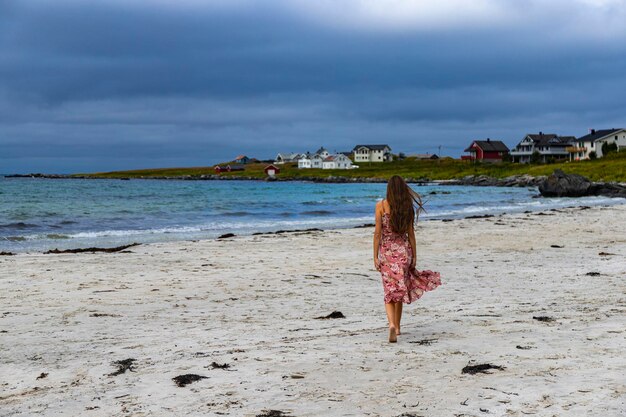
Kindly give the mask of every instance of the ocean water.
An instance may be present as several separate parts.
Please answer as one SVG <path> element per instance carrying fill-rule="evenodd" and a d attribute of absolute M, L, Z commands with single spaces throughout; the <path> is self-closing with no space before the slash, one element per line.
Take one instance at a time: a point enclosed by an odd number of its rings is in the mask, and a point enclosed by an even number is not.
<path fill-rule="evenodd" d="M 385 195 L 386 184 L 336 184 L 297 182 L 118 180 L 59 180 L 0 177 L 0 251 L 25 252 L 47 250 L 53 248 L 75 248 L 93 246 L 113 246 L 135 242 L 151 242 L 213 238 L 225 233 L 245 234 L 279 230 L 317 228 L 344 228 L 373 222 L 374 204 Z M 589 197 L 576 199 L 560 198 L 534 198 L 538 193 L 535 188 L 479 187 L 426 185 L 414 187 L 423 197 L 427 211 L 421 219 L 461 218 L 470 215 L 509 213 L 582 205 L 601 205 L 624 204 L 626 200 L 601 197 Z"/>

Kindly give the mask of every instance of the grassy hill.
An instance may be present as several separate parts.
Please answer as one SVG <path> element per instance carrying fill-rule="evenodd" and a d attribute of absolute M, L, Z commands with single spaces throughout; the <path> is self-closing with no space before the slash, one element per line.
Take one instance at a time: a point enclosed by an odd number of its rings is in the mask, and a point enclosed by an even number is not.
<path fill-rule="evenodd" d="M 326 177 L 331 176 L 373 178 L 388 178 L 396 174 L 404 177 L 425 178 L 432 180 L 440 180 L 460 178 L 470 175 L 485 175 L 497 178 L 526 174 L 534 176 L 548 175 L 558 168 L 567 173 L 580 174 L 594 181 L 609 181 L 626 182 L 626 152 L 612 153 L 606 157 L 597 160 L 546 164 L 528 164 L 506 163 L 498 164 L 474 163 L 452 159 L 432 160 L 416 160 L 411 158 L 387 163 L 371 163 L 360 164 L 360 168 L 351 170 L 298 169 L 296 163 L 280 165 L 281 173 L 278 175 L 282 178 L 296 179 L 304 177 Z M 210 175 L 215 174 L 213 167 L 192 167 L 188 168 L 171 168 L 149 169 L 87 174 L 87 176 L 101 178 L 147 178 Z M 246 165 L 246 170 L 219 174 L 225 176 L 265 178 L 263 170 L 267 163 L 254 163 Z"/>

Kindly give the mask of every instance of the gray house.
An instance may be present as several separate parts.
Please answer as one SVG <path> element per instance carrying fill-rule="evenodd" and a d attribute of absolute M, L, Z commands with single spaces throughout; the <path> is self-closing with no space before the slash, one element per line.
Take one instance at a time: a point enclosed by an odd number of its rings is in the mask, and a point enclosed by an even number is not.
<path fill-rule="evenodd" d="M 542 162 L 547 162 L 549 158 L 560 159 L 564 159 L 568 158 L 569 154 L 568 148 L 577 140 L 572 136 L 559 136 L 555 134 L 546 134 L 540 132 L 537 134 L 528 134 L 520 141 L 516 147 L 511 150 L 510 154 L 514 162 L 529 163 L 534 152 L 538 152 Z"/>

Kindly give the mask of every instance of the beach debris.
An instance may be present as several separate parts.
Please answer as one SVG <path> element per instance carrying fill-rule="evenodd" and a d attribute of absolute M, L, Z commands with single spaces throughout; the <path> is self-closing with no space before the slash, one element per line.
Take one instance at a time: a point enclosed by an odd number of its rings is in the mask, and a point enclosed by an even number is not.
<path fill-rule="evenodd" d="M 551 322 L 556 320 L 555 318 L 548 316 L 533 316 L 532 318 L 539 321 L 544 322 Z"/>
<path fill-rule="evenodd" d="M 109 374 L 109 376 L 117 376 L 123 374 L 127 371 L 129 371 L 134 372 L 133 363 L 136 362 L 136 359 L 130 358 L 122 360 L 112 362 L 114 363 L 112 364 L 118 367 L 118 369 L 114 372 Z"/>
<path fill-rule="evenodd" d="M 483 215 L 478 215 L 466 216 L 465 219 L 475 219 L 488 218 L 495 217 L 494 215 L 490 214 L 485 214 Z"/>
<path fill-rule="evenodd" d="M 51 254 L 74 253 L 97 252 L 103 252 L 108 253 L 119 252 L 124 250 L 128 248 L 140 245 L 139 243 L 131 243 L 131 244 L 110 248 L 106 248 L 92 247 L 88 248 L 68 249 L 65 250 L 53 249 L 43 253 L 45 254 Z"/>
<path fill-rule="evenodd" d="M 279 230 L 275 232 L 272 233 L 276 234 L 292 233 L 301 232 L 312 232 L 323 231 L 322 229 L 316 228 L 309 228 L 308 229 L 304 229 L 284 230 Z M 268 233 L 271 234 L 271 233 L 272 232 Z"/>
<path fill-rule="evenodd" d="M 584 275 L 588 276 L 598 276 L 602 275 L 598 272 L 589 272 Z"/>
<path fill-rule="evenodd" d="M 334 311 L 333 312 L 326 316 L 321 316 L 314 318 L 317 319 L 333 319 L 346 318 L 341 311 Z"/>
<path fill-rule="evenodd" d="M 281 378 L 284 379 L 289 379 L 287 378 L 296 379 L 304 379 L 305 377 L 304 375 L 300 374 L 292 374 L 290 375 L 285 375 Z"/>
<path fill-rule="evenodd" d="M 421 414 L 411 413 L 404 413 L 402 414 L 396 417 L 425 417 Z"/>
<path fill-rule="evenodd" d="M 455 220 L 453 219 L 443 219 L 440 221 L 445 222 L 451 222 Z"/>
<path fill-rule="evenodd" d="M 516 348 L 522 350 L 526 350 L 534 348 L 531 346 L 526 346 L 516 345 Z"/>
<path fill-rule="evenodd" d="M 45 373 L 43 372 L 36 378 L 37 380 L 46 378 L 48 375 L 48 373 Z"/>
<path fill-rule="evenodd" d="M 437 341 L 437 339 L 421 339 L 423 340 L 413 341 L 408 342 L 411 343 L 421 345 L 431 345 L 432 343 Z"/>
<path fill-rule="evenodd" d="M 551 248 L 564 248 L 564 246 L 560 245 L 553 244 L 552 246 L 551 244 Z"/>
<path fill-rule="evenodd" d="M 228 363 L 220 364 L 216 362 L 212 362 L 209 366 L 210 367 L 213 369 L 228 369 L 232 366 Z"/>
<path fill-rule="evenodd" d="M 615 256 L 615 254 L 614 253 L 602 252 L 604 251 L 598 253 L 599 256 Z"/>
<path fill-rule="evenodd" d="M 468 405 L 467 402 L 469 399 L 470 398 L 467 398 L 462 402 L 459 404 L 462 405 L 467 406 Z"/>
<path fill-rule="evenodd" d="M 101 313 L 96 313 L 98 312 L 90 314 L 90 317 L 121 317 L 121 316 L 117 314 Z"/>
<path fill-rule="evenodd" d="M 486 413 L 490 412 L 489 411 L 488 409 L 483 408 L 479 408 L 480 411 Z"/>
<path fill-rule="evenodd" d="M 217 238 L 219 239 L 222 239 L 234 237 L 237 236 L 233 233 L 227 233 L 225 234 L 221 235 Z"/>
<path fill-rule="evenodd" d="M 376 225 L 372 223 L 367 223 L 357 226 L 353 227 L 355 228 L 366 228 L 373 227 Z"/>
<path fill-rule="evenodd" d="M 15 253 L 4 251 L 0 251 L 0 256 L 14 256 L 15 254 Z"/>
<path fill-rule="evenodd" d="M 261 414 L 258 414 L 254 417 L 289 417 L 292 416 L 288 413 L 278 410 L 263 410 Z"/>
<path fill-rule="evenodd" d="M 184 387 L 189 384 L 200 380 L 208 378 L 208 377 L 195 374 L 183 374 L 172 378 L 178 387 Z"/>
<path fill-rule="evenodd" d="M 495 365 L 488 363 L 483 363 L 485 364 L 469 365 L 465 366 L 462 370 L 462 374 L 468 374 L 485 373 L 490 374 L 489 370 L 492 369 L 503 370 L 506 368 L 501 366 Z"/>

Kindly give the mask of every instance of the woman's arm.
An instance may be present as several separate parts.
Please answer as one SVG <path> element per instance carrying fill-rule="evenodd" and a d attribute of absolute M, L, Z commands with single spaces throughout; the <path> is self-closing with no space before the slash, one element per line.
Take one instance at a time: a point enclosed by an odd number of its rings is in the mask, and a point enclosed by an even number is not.
<path fill-rule="evenodd" d="M 380 270 L 379 260 L 378 260 L 380 241 L 382 233 L 382 206 L 380 202 L 376 204 L 375 213 L 375 228 L 373 240 L 374 265 L 376 270 Z"/>
<path fill-rule="evenodd" d="M 411 266 L 414 268 L 416 265 L 416 240 L 415 235 L 414 226 L 413 222 L 411 222 L 408 234 L 412 252 L 412 261 Z"/>

